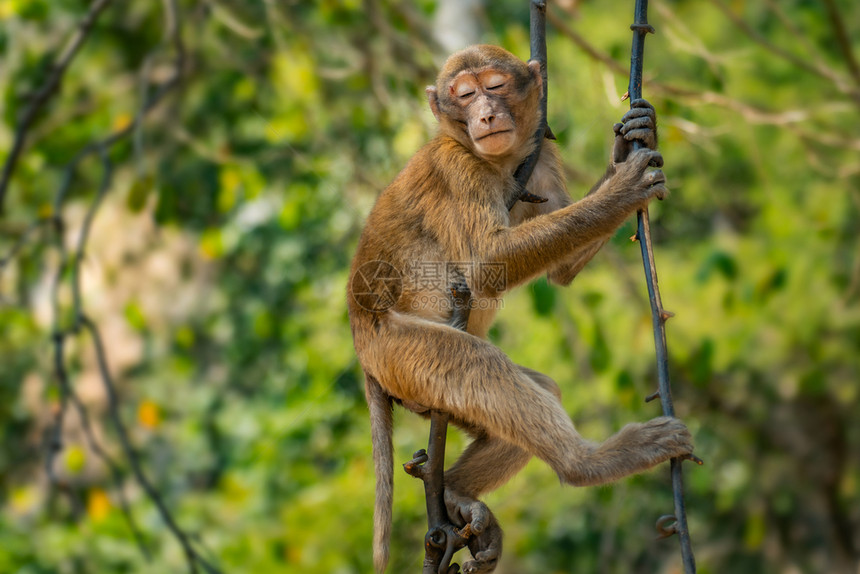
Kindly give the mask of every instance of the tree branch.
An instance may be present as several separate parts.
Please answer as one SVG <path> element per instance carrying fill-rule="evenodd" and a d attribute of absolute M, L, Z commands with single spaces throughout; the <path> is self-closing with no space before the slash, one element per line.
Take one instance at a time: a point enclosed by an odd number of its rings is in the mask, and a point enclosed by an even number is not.
<path fill-rule="evenodd" d="M 45 82 L 33 95 L 16 128 L 12 147 L 4 164 L 0 180 L 0 215 L 3 214 L 5 195 L 18 159 L 23 149 L 28 132 L 35 121 L 39 112 L 52 96 L 58 92 L 64 75 L 74 58 L 88 38 L 98 18 L 105 9 L 111 4 L 112 0 L 96 0 L 90 7 L 89 11 L 79 25 L 77 30 L 68 42 L 53 66 L 53 70 Z"/>
<path fill-rule="evenodd" d="M 802 59 L 782 48 L 771 43 L 762 34 L 755 30 L 741 18 L 734 13 L 722 0 L 708 0 L 717 8 L 739 29 L 752 40 L 770 52 L 784 59 L 802 70 L 828 80 L 841 92 L 860 105 L 860 90 L 847 84 L 847 80 L 835 71 L 826 66 L 812 64 Z"/>
<path fill-rule="evenodd" d="M 845 27 L 842 16 L 834 0 L 823 0 L 826 7 L 835 36 L 848 68 L 855 82 L 860 86 L 860 67 L 852 49 L 852 45 Z"/>
<path fill-rule="evenodd" d="M 86 315 L 83 307 L 80 266 L 85 257 L 90 230 L 104 197 L 110 189 L 113 171 L 108 149 L 134 133 L 139 147 L 143 121 L 165 96 L 178 85 L 183 75 L 185 54 L 176 0 L 164 0 L 165 16 L 165 42 L 171 46 L 174 53 L 174 74 L 150 96 L 146 96 L 146 63 L 142 72 L 143 91 L 140 106 L 133 120 L 126 126 L 83 147 L 66 166 L 61 184 L 54 198 L 51 220 L 54 230 L 56 247 L 60 255 L 52 293 L 53 335 L 55 372 L 60 390 L 61 400 L 49 441 L 49 451 L 46 464 L 52 483 L 57 483 L 53 470 L 55 456 L 61 448 L 61 437 L 64 418 L 69 404 L 73 404 L 79 414 L 86 438 L 91 449 L 107 466 L 114 482 L 118 487 L 122 510 L 144 556 L 150 556 L 143 537 L 132 517 L 129 506 L 121 487 L 122 473 L 119 466 L 105 451 L 96 438 L 87 409 L 74 391 L 64 357 L 65 340 L 80 335 L 83 328 L 90 336 L 95 349 L 99 373 L 108 399 L 108 414 L 119 441 L 121 449 L 136 481 L 156 507 L 162 519 L 183 550 L 190 572 L 194 574 L 201 568 L 208 573 L 218 573 L 218 569 L 208 562 L 194 546 L 188 533 L 181 528 L 159 492 L 143 470 L 143 464 L 133 446 L 127 429 L 120 416 L 120 400 L 116 385 L 108 367 L 106 351 L 98 326 Z M 84 159 L 98 151 L 102 159 L 103 173 L 99 190 L 89 206 L 76 241 L 75 253 L 70 256 L 65 245 L 65 223 L 63 211 L 79 165 Z M 59 294 L 66 281 L 71 283 L 72 296 L 71 315 L 65 322 Z M 63 58 L 66 67 L 78 45 L 74 45 Z M 2 263 L 8 262 L 20 249 L 17 243 Z M 44 91 L 48 95 L 57 89 L 60 73 L 50 90 Z M 108 2 L 104 1 L 97 4 L 103 8 Z M 22 139 L 26 129 L 19 131 Z M 91 22 L 84 29 L 90 30 Z"/>

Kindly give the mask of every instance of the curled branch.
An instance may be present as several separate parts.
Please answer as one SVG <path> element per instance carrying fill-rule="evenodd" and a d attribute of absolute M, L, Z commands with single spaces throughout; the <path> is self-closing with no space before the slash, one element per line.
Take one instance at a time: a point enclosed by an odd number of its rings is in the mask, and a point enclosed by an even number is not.
<path fill-rule="evenodd" d="M 96 0 L 90 7 L 89 11 L 79 25 L 75 33 L 68 42 L 53 66 L 50 74 L 43 85 L 32 95 L 30 103 L 24 111 L 16 128 L 12 147 L 4 164 L 2 174 L 0 174 L 0 214 L 3 214 L 3 205 L 6 192 L 18 159 L 23 149 L 28 132 L 35 121 L 39 112 L 50 99 L 54 95 L 59 91 L 64 75 L 75 57 L 88 38 L 98 18 L 107 7 L 111 4 L 113 0 Z"/>

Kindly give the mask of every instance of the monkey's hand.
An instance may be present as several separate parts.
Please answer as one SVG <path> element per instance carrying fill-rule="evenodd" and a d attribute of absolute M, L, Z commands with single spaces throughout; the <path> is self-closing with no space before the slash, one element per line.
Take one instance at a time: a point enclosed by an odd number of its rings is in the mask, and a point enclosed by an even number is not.
<path fill-rule="evenodd" d="M 647 171 L 648 166 L 659 167 L 663 166 L 663 158 L 659 152 L 645 148 L 641 148 L 632 152 L 627 161 L 614 166 L 614 171 L 609 180 L 609 185 L 606 192 L 618 196 L 620 201 L 630 204 L 635 208 L 644 208 L 652 198 L 664 199 L 668 194 L 665 175 L 660 169 Z"/>
<path fill-rule="evenodd" d="M 692 438 L 685 424 L 677 418 L 664 416 L 643 423 L 638 429 L 637 438 L 641 442 L 643 450 L 651 457 L 650 464 L 654 465 L 669 459 L 677 457 L 685 457 L 692 454 L 693 448 Z"/>
<path fill-rule="evenodd" d="M 654 150 L 657 146 L 656 112 L 651 104 L 643 99 L 636 99 L 631 104 L 631 108 L 622 118 L 621 122 L 613 126 L 615 137 L 612 154 L 613 162 L 617 164 L 625 162 L 633 149 L 633 142 L 638 141 L 643 147 Z"/>
<path fill-rule="evenodd" d="M 463 574 L 483 574 L 493 572 L 498 564 L 502 549 L 502 531 L 495 517 L 485 504 L 477 500 L 460 495 L 450 489 L 446 488 L 444 497 L 449 518 L 453 524 L 461 528 L 469 524 L 472 535 L 467 544 L 474 560 L 463 563 Z"/>
<path fill-rule="evenodd" d="M 451 317 L 448 323 L 456 329 L 465 331 L 467 327 L 470 315 L 471 307 L 471 291 L 464 277 L 458 273 L 453 280 L 449 288 L 451 293 Z"/>

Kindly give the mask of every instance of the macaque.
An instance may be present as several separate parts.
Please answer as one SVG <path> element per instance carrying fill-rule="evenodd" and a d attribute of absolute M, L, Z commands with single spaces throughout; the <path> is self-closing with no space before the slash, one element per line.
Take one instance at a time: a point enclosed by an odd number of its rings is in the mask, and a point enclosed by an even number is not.
<path fill-rule="evenodd" d="M 439 125 L 438 134 L 415 154 L 403 170 L 381 194 L 369 216 L 354 257 L 348 289 L 348 308 L 355 349 L 365 374 L 377 481 L 373 564 L 382 573 L 389 558 L 393 476 L 392 411 L 394 402 L 422 415 L 439 409 L 475 439 L 445 475 L 445 500 L 449 518 L 457 525 L 471 524 L 471 560 L 463 565 L 464 573 L 492 572 L 501 554 L 501 529 L 479 497 L 503 485 L 535 455 L 547 463 L 567 485 L 601 485 L 693 451 L 691 436 L 682 421 L 667 416 L 628 425 L 601 443 L 582 438 L 561 405 L 559 387 L 550 377 L 514 363 L 485 337 L 504 293 L 545 273 L 555 283 L 567 284 L 633 212 L 668 194 L 662 170 L 662 157 L 656 150 L 656 118 L 652 105 L 639 99 L 616 126 L 612 158 L 604 176 L 583 199 L 574 202 L 566 191 L 558 152 L 552 142 L 544 142 L 537 167 L 526 188 L 549 201 L 506 208 L 518 189 L 511 174 L 536 147 L 532 137 L 540 123 L 539 100 L 543 89 L 539 61 L 525 63 L 499 47 L 480 44 L 451 55 L 440 72 L 435 86 L 426 88 L 430 107 Z M 458 314 L 452 300 L 462 299 L 465 292 L 472 296 L 468 314 Z"/>

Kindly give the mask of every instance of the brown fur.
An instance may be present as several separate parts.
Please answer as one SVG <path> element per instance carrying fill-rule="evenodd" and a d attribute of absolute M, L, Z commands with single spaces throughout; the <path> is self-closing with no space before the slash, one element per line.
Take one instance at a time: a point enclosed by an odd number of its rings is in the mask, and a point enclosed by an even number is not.
<path fill-rule="evenodd" d="M 495 312 L 493 301 L 510 289 L 547 272 L 555 282 L 568 283 L 632 212 L 666 193 L 662 172 L 645 169 L 663 162 L 654 149 L 630 150 L 633 138 L 656 146 L 653 110 L 647 102 L 625 117 L 625 127 L 616 126 L 616 144 L 607 173 L 586 197 L 574 203 L 566 193 L 557 150 L 546 141 L 528 190 L 550 199 L 543 205 L 517 205 L 510 213 L 505 206 L 515 188 L 511 174 L 533 148 L 531 137 L 539 121 L 538 102 L 542 87 L 537 63 L 525 64 L 499 47 L 475 46 L 451 56 L 439 74 L 436 86 L 428 89 L 430 105 L 439 122 L 439 134 L 415 154 L 405 168 L 381 194 L 368 219 L 353 262 L 348 301 L 351 326 L 358 358 L 366 374 L 378 487 L 375 520 L 374 559 L 377 570 L 384 570 L 388 559 L 392 493 L 391 399 L 419 413 L 439 408 L 476 438 L 446 475 L 446 501 L 452 521 L 471 524 L 478 534 L 469 545 L 475 560 L 463 566 L 465 572 L 490 572 L 495 568 L 501 548 L 501 532 L 492 515 L 476 498 L 504 484 L 534 455 L 547 462 L 566 484 L 600 485 L 692 451 L 690 435 L 681 421 L 665 417 L 628 425 L 601 444 L 581 438 L 560 403 L 558 385 L 548 376 L 513 363 L 502 351 L 484 339 Z M 450 326 L 450 286 L 464 276 L 474 302 L 465 333 Z M 386 301 L 391 282 L 365 270 L 380 261 L 401 273 L 402 288 Z M 409 275 L 417 263 L 438 262 L 439 281 L 412 281 Z M 504 285 L 494 284 L 475 271 L 487 263 L 504 267 Z M 371 299 L 389 302 L 375 307 L 367 303 Z"/>

